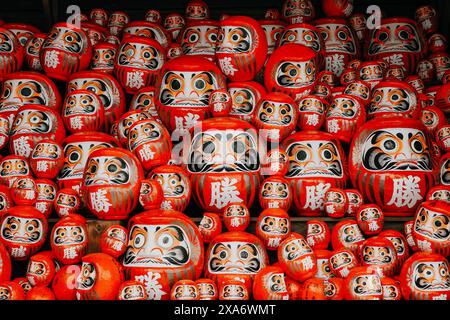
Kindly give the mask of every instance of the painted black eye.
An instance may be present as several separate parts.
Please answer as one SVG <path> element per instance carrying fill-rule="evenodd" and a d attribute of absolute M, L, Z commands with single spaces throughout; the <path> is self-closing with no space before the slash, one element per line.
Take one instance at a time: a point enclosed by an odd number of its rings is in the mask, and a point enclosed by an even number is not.
<path fill-rule="evenodd" d="M 195 82 L 195 88 L 199 90 L 201 90 L 205 88 L 205 81 L 201 79 L 197 80 Z"/>
<path fill-rule="evenodd" d="M 215 150 L 215 146 L 213 142 L 207 141 L 209 142 L 205 142 L 202 147 L 203 148 L 203 152 L 208 154 L 212 154 Z"/>
<path fill-rule="evenodd" d="M 243 153 L 245 151 L 245 147 L 243 143 L 239 141 L 235 141 L 233 144 L 233 151 L 237 153 Z"/>
<path fill-rule="evenodd" d="M 386 140 L 383 144 L 383 145 L 385 149 L 391 151 L 389 150 L 394 150 L 396 147 L 397 146 L 395 141 L 390 139 L 388 140 Z"/>
<path fill-rule="evenodd" d="M 408 34 L 410 33 L 404 30 L 403 30 L 399 32 L 399 38 L 403 40 L 405 40 L 409 39 L 410 34 Z"/>
<path fill-rule="evenodd" d="M 328 150 L 324 150 L 322 153 L 323 158 L 326 160 L 331 160 L 332 158 L 332 153 Z"/>
<path fill-rule="evenodd" d="M 387 40 L 388 38 L 388 34 L 385 32 L 381 32 L 378 36 L 378 40 L 380 41 L 384 41 L 383 42 Z"/>
<path fill-rule="evenodd" d="M 247 259 L 248 257 L 248 252 L 244 251 L 243 250 L 240 254 L 240 257 L 243 259 Z"/>
<path fill-rule="evenodd" d="M 181 82 L 179 80 L 175 79 L 171 81 L 171 86 L 173 90 L 179 90 L 181 87 Z"/>
<path fill-rule="evenodd" d="M 108 168 L 108 171 L 113 173 L 117 171 L 118 169 L 117 165 L 113 164 L 109 164 L 111 165 L 108 165 L 107 170 Z"/>
<path fill-rule="evenodd" d="M 20 92 L 22 96 L 28 97 L 31 96 L 32 92 L 33 91 L 29 88 L 22 88 Z"/>
<path fill-rule="evenodd" d="M 422 144 L 419 140 L 415 139 L 412 143 L 412 148 L 414 152 L 418 153 L 422 153 L 424 149 Z"/>
<path fill-rule="evenodd" d="M 306 151 L 300 150 L 302 151 L 298 152 L 296 156 L 297 160 L 301 161 L 305 161 L 307 159 L 308 155 Z"/>
<path fill-rule="evenodd" d="M 296 69 L 292 69 L 289 71 L 289 75 L 292 77 L 296 76 L 297 74 L 297 70 Z"/>
<path fill-rule="evenodd" d="M 69 161 L 73 163 L 74 162 L 78 162 L 76 161 L 80 160 L 81 155 L 80 154 L 79 152 L 72 152 L 69 157 Z"/>
<path fill-rule="evenodd" d="M 339 31 L 337 35 L 338 35 L 338 38 L 342 40 L 346 40 L 347 38 L 347 34 L 343 31 Z"/>

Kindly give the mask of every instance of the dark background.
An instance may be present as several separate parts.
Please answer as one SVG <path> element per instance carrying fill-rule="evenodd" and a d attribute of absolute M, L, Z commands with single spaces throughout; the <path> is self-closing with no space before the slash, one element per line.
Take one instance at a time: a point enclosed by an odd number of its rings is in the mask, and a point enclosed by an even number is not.
<path fill-rule="evenodd" d="M 82 11 L 88 13 L 90 9 L 98 7 L 103 8 L 110 12 L 117 10 L 125 11 L 134 20 L 144 20 L 144 15 L 148 9 L 158 9 L 163 16 L 171 12 L 183 13 L 189 0 L 128 0 L 124 1 L 104 0 L 15 0 L 1 2 L 0 18 L 8 22 L 20 22 L 33 24 L 46 33 L 50 26 L 57 21 L 65 21 L 67 17 L 66 10 L 69 5 L 79 5 Z M 446 0 L 354 0 L 355 12 L 364 12 L 369 5 L 378 4 L 386 16 L 402 16 L 413 18 L 415 9 L 420 5 L 431 4 L 436 8 L 440 16 L 440 31 L 446 35 L 450 34 L 450 1 Z M 212 18 L 217 20 L 221 13 L 249 15 L 257 19 L 262 19 L 267 8 L 281 8 L 283 0 L 204 0 L 209 6 Z M 311 0 L 316 9 L 316 15 L 320 17 L 324 16 L 321 10 L 321 0 Z"/>

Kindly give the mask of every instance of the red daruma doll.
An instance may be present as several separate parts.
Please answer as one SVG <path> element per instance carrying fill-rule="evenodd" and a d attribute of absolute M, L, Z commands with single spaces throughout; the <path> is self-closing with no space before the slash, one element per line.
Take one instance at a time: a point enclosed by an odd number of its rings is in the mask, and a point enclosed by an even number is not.
<path fill-rule="evenodd" d="M 62 146 L 54 140 L 46 139 L 37 143 L 34 148 L 29 159 L 29 163 L 32 170 L 36 177 L 41 178 L 50 179 L 54 179 L 62 168 L 64 162 Z"/>
<path fill-rule="evenodd" d="M 277 254 L 280 265 L 287 275 L 297 281 L 302 282 L 314 276 L 317 271 L 317 260 L 312 250 L 307 243 L 303 236 L 297 233 L 291 233 L 291 235 L 281 242 L 278 248 Z"/>
<path fill-rule="evenodd" d="M 77 214 L 72 214 L 62 218 L 57 222 L 53 228 L 50 241 L 53 254 L 58 261 L 64 264 L 76 264 L 80 262 L 82 257 L 86 254 L 88 243 L 88 233 L 86 221 L 83 217 Z"/>
<path fill-rule="evenodd" d="M 109 149 L 100 149 L 91 153 L 87 161 L 83 177 L 82 193 L 83 199 L 90 211 L 99 218 L 108 220 L 119 219 L 126 219 L 130 213 L 134 210 L 137 205 L 141 180 L 145 178 L 138 159 L 129 151 L 119 148 L 111 148 Z"/>
<path fill-rule="evenodd" d="M 55 204 L 54 202 L 56 212 L 59 217 L 63 217 L 71 214 L 75 214 L 81 206 L 81 200 L 79 194 L 79 192 L 70 188 L 64 188 L 57 191 L 55 198 Z"/>
<path fill-rule="evenodd" d="M 348 205 L 346 195 L 343 189 L 334 188 L 330 188 L 325 194 L 325 201 L 324 203 L 325 211 L 329 217 L 336 218 L 340 218 L 344 217 L 347 210 Z"/>
<path fill-rule="evenodd" d="M 223 215 L 223 222 L 226 228 L 230 231 L 244 231 L 249 226 L 250 222 L 250 213 L 248 209 L 245 205 L 239 204 L 232 204 L 227 206 L 224 210 Z"/>
<path fill-rule="evenodd" d="M 291 225 L 290 218 L 287 212 L 281 209 L 266 209 L 260 214 L 256 223 L 256 235 L 261 239 L 268 250 L 276 250 L 280 244 L 289 234 L 291 230 Z"/>
<path fill-rule="evenodd" d="M 219 30 L 217 38 L 217 46 L 216 53 L 218 64 L 223 73 L 232 81 L 248 81 L 254 79 L 259 70 L 261 69 L 266 59 L 268 48 L 267 40 L 264 31 L 257 21 L 249 17 L 241 16 L 232 16 L 219 22 Z"/>
<path fill-rule="evenodd" d="M 63 81 L 67 81 L 70 75 L 74 73 L 88 68 L 92 54 L 92 48 L 91 43 L 84 31 L 76 26 L 65 23 L 56 23 L 53 27 L 43 44 L 41 52 L 41 61 L 44 72 L 51 78 Z"/>
<path fill-rule="evenodd" d="M 211 242 L 216 236 L 222 233 L 222 222 L 219 215 L 213 213 L 209 213 L 205 212 L 202 219 L 200 222 L 199 227 L 198 227 L 201 234 L 204 242 L 207 243 Z"/>
<path fill-rule="evenodd" d="M 259 202 L 262 209 L 277 208 L 282 209 L 288 211 L 291 205 L 292 201 L 292 191 L 288 181 L 282 177 L 274 176 L 270 176 L 263 181 L 260 188 L 259 197 Z"/>
<path fill-rule="evenodd" d="M 255 277 L 253 283 L 253 296 L 255 300 L 289 300 L 289 294 L 286 287 L 285 279 L 285 275 L 282 268 L 278 266 L 270 266 L 261 270 Z"/>
<path fill-rule="evenodd" d="M 309 220 L 306 222 L 307 232 L 306 239 L 310 247 L 315 250 L 322 249 L 327 249 L 329 245 L 331 237 L 330 231 L 327 223 L 321 220 Z"/>
<path fill-rule="evenodd" d="M 108 254 L 113 257 L 117 259 L 118 258 L 125 253 L 128 240 L 128 230 L 124 227 L 120 225 L 112 225 L 103 232 L 100 239 L 100 244 L 101 252 Z"/>
<path fill-rule="evenodd" d="M 371 236 L 375 235 L 381 232 L 383 228 L 384 222 L 384 215 L 381 209 L 377 205 L 371 204 L 366 204 L 361 206 L 358 210 L 356 214 L 357 223 L 360 228 L 366 235 Z"/>

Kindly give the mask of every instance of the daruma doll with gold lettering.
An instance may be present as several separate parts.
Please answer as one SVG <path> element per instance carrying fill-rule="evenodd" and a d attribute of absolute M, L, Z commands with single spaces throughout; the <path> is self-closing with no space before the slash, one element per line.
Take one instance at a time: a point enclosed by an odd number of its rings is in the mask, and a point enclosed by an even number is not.
<path fill-rule="evenodd" d="M 251 207 L 256 197 L 261 178 L 260 171 L 261 166 L 257 146 L 256 131 L 252 125 L 245 121 L 227 117 L 207 119 L 192 129 L 193 138 L 189 148 L 187 162 L 187 169 L 191 175 L 192 186 L 194 199 L 204 211 L 219 213 L 229 204 L 236 203 Z"/>
<path fill-rule="evenodd" d="M 363 195 L 367 202 L 377 204 L 387 216 L 412 216 L 416 209 L 425 198 L 428 189 L 432 187 L 437 180 L 437 165 L 432 153 L 430 140 L 428 138 L 426 129 L 420 121 L 401 117 L 394 117 L 380 121 L 376 119 L 368 122 L 361 127 L 354 137 L 350 150 L 349 161 L 349 173 L 353 184 Z"/>

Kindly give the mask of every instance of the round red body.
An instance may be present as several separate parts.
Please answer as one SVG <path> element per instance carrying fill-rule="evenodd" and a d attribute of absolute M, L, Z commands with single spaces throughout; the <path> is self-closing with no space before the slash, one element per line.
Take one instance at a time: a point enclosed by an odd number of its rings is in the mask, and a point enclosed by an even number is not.
<path fill-rule="evenodd" d="M 85 90 L 74 90 L 66 95 L 65 100 L 63 105 L 62 116 L 63 121 L 66 128 L 70 133 L 84 132 L 89 131 L 102 131 L 105 126 L 105 111 L 103 103 L 99 95 L 91 91 Z"/>
<path fill-rule="evenodd" d="M 86 253 L 88 245 L 88 232 L 86 220 L 81 215 L 75 214 L 71 214 L 61 218 L 53 227 L 50 240 L 51 247 L 55 258 L 60 262 L 66 265 L 69 264 L 76 264 L 81 262 L 81 259 Z"/>
<path fill-rule="evenodd" d="M 333 251 L 329 258 L 329 267 L 331 271 L 336 277 L 345 278 L 347 277 L 351 269 L 355 268 L 355 267 L 359 266 L 359 261 L 356 255 L 350 249 L 342 248 L 337 250 Z"/>
<path fill-rule="evenodd" d="M 391 276 L 395 273 L 397 265 L 397 257 L 396 250 L 394 246 L 391 241 L 387 239 L 382 237 L 377 236 L 370 238 L 363 243 L 360 254 L 361 258 L 361 264 L 364 266 L 372 266 L 379 271 L 380 277 L 387 276 Z"/>
<path fill-rule="evenodd" d="M 298 101 L 298 115 L 297 128 L 301 130 L 320 130 L 325 120 L 325 114 L 328 107 L 328 102 L 324 99 L 316 95 L 306 95 Z"/>
<path fill-rule="evenodd" d="M 356 213 L 356 219 L 359 227 L 365 235 L 370 236 L 377 235 L 382 231 L 384 223 L 384 216 L 383 212 L 380 207 L 374 204 L 365 204 L 361 205 Z"/>
<path fill-rule="evenodd" d="M 260 213 L 256 222 L 256 236 L 262 240 L 267 250 L 277 250 L 281 242 L 287 237 L 288 237 L 291 231 L 291 225 L 290 218 L 288 214 L 285 210 L 281 209 L 270 208 L 265 210 Z"/>
<path fill-rule="evenodd" d="M 347 248 L 356 254 L 363 243 L 365 239 L 356 221 L 352 219 L 346 219 L 339 222 L 333 227 L 331 235 L 332 246 L 335 251 L 341 248 Z"/>
<path fill-rule="evenodd" d="M 81 199 L 78 191 L 70 188 L 64 188 L 57 191 L 55 197 L 54 204 L 55 210 L 57 214 L 60 218 L 71 215 L 77 213 L 81 206 Z"/>
<path fill-rule="evenodd" d="M 330 243 L 331 236 L 329 228 L 326 222 L 319 220 L 313 219 L 307 221 L 306 224 L 307 232 L 306 239 L 310 247 L 315 250 L 321 250 L 327 249 Z"/>
<path fill-rule="evenodd" d="M 218 289 L 216 284 L 213 280 L 204 278 L 200 278 L 202 279 L 197 279 L 195 282 L 197 287 L 199 296 L 199 300 L 217 300 L 218 298 Z"/>
<path fill-rule="evenodd" d="M 122 283 L 119 289 L 117 300 L 124 300 L 129 301 L 134 300 L 132 301 L 139 300 L 148 300 L 148 296 L 144 285 L 140 282 L 132 280 L 129 280 Z"/>
<path fill-rule="evenodd" d="M 139 202 L 145 210 L 158 209 L 160 208 L 162 203 L 164 199 L 164 192 L 161 186 L 157 180 L 151 179 L 141 180 L 141 185 L 139 195 Z"/>
<path fill-rule="evenodd" d="M 170 299 L 173 300 L 189 300 L 187 301 L 195 300 L 199 300 L 199 294 L 198 289 L 195 282 L 192 280 L 179 280 L 172 286 L 170 295 Z"/>
<path fill-rule="evenodd" d="M 291 205 L 293 196 L 292 191 L 290 185 L 288 181 L 282 177 L 278 176 L 270 176 L 264 180 L 261 185 L 259 195 L 259 203 L 262 209 L 281 209 L 285 211 L 289 210 Z"/>
<path fill-rule="evenodd" d="M 352 269 L 349 273 L 347 277 L 344 281 L 344 285 L 343 289 L 344 299 L 349 300 L 383 300 L 383 294 L 381 282 L 381 278 L 378 274 L 376 268 L 369 266 L 365 266 L 363 267 L 357 267 Z"/>
<path fill-rule="evenodd" d="M 230 204 L 224 208 L 223 215 L 223 222 L 228 231 L 245 231 L 248 226 L 249 226 L 250 222 L 250 214 L 249 210 L 245 205 L 241 204 Z"/>
<path fill-rule="evenodd" d="M 112 225 L 106 229 L 101 235 L 100 242 L 100 248 L 102 252 L 111 256 L 117 259 L 125 253 L 127 247 L 128 241 L 128 230 L 124 227 L 120 225 Z"/>
<path fill-rule="evenodd" d="M 201 221 L 198 227 L 200 232 L 202 235 L 203 240 L 205 243 L 209 243 L 217 236 L 222 233 L 222 222 L 219 215 L 218 214 L 205 212 Z"/>
<path fill-rule="evenodd" d="M 253 289 L 252 291 L 254 300 L 289 300 L 289 294 L 286 287 L 285 279 L 285 275 L 282 268 L 278 266 L 268 266 L 257 273 L 254 279 L 253 284 Z"/>
<path fill-rule="evenodd" d="M 334 218 L 340 218 L 344 217 L 347 211 L 348 206 L 346 194 L 344 190 L 339 188 L 329 188 L 325 194 L 324 205 L 325 211 L 328 216 Z"/>
<path fill-rule="evenodd" d="M 62 145 L 53 139 L 44 139 L 37 143 L 36 143 L 29 159 L 29 164 L 34 174 L 37 178 L 48 179 L 54 179 L 62 168 L 64 162 Z"/>

